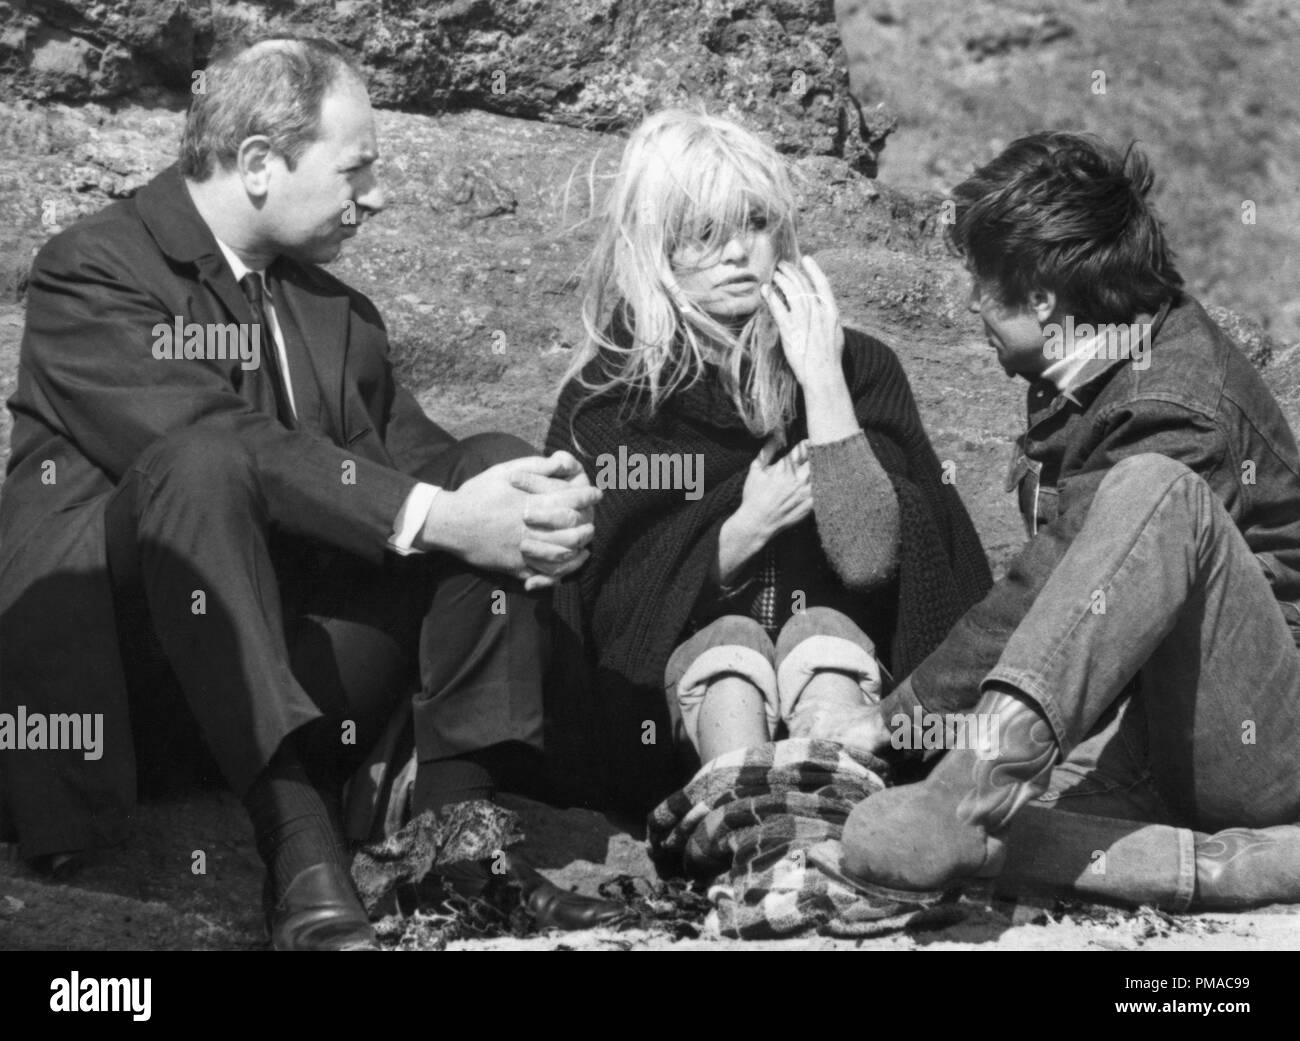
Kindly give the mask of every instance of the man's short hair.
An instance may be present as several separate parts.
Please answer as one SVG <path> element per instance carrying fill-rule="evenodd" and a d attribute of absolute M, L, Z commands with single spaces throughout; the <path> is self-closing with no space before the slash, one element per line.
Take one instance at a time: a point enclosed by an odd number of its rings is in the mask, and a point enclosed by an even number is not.
<path fill-rule="evenodd" d="M 265 135 L 273 148 L 292 170 L 308 146 L 320 136 L 320 112 L 325 95 L 340 79 L 351 75 L 364 85 L 364 77 L 354 59 L 338 45 L 324 39 L 291 35 L 277 35 L 232 45 L 217 53 L 196 80 L 179 151 L 182 174 L 200 182 L 212 176 L 218 164 L 226 170 L 234 166 L 240 144 L 250 136 Z"/>
<path fill-rule="evenodd" d="M 1153 312 L 1180 293 L 1183 284 L 1160 222 L 1147 198 L 1154 180 L 1145 156 L 1132 144 L 1123 155 L 1092 136 L 1049 131 L 1020 138 L 953 190 L 957 219 L 948 228 L 948 240 L 966 260 L 976 278 L 992 283 L 1004 304 L 1022 305 L 1035 287 L 1053 291 L 1071 313 L 1102 323 L 1130 321 L 1136 313 Z"/>

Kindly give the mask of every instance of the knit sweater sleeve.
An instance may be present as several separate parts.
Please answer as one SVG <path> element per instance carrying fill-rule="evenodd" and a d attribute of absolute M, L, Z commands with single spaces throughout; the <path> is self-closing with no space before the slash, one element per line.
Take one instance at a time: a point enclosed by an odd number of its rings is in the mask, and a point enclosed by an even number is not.
<path fill-rule="evenodd" d="M 896 572 L 899 535 L 899 510 L 896 492 L 862 431 L 840 441 L 810 445 L 811 471 L 815 521 L 824 553 L 842 582 L 851 590 L 868 592 L 888 582 Z"/>

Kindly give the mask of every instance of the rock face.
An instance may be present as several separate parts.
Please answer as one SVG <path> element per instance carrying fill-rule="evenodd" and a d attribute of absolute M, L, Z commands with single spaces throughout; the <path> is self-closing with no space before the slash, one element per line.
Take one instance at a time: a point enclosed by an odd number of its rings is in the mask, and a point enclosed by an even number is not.
<path fill-rule="evenodd" d="M 62 0 L 12 0 L 0 4 L 0 81 L 15 96 L 76 101 L 131 97 L 152 86 L 185 92 L 215 47 L 231 37 L 274 31 L 306 33 L 336 40 L 361 57 L 377 105 L 427 112 L 469 107 L 600 131 L 627 128 L 655 107 L 699 99 L 770 133 L 784 153 L 842 156 L 858 169 L 874 174 L 877 156 L 893 124 L 882 112 L 866 115 L 848 92 L 848 78 L 832 0 L 648 0 L 631 4 L 608 0 L 440 0 L 323 0 L 291 5 L 267 0 L 110 0 L 87 7 Z"/>
<path fill-rule="evenodd" d="M 1279 341 L 1300 341 L 1300 217 L 1290 171 L 1300 167 L 1300 75 L 1290 57 L 1300 42 L 1300 23 L 1282 0 L 1189 4 L 1184 1 L 1042 0 L 1033 4 L 986 0 L 0 0 L 0 96 L 16 99 L 184 104 L 194 76 L 221 41 L 270 30 L 316 34 L 339 41 L 360 56 L 380 106 L 431 114 L 472 109 L 597 132 L 626 130 L 651 108 L 696 98 L 765 132 L 790 156 L 837 157 L 873 177 L 877 171 L 908 193 L 945 191 L 1016 136 L 1050 126 L 1089 130 L 1121 145 L 1136 137 L 1158 171 L 1156 204 L 1169 225 L 1193 293 L 1259 318 Z M 510 200 L 472 171 L 463 185 L 486 211 L 509 212 Z M 131 175 L 110 171 L 122 191 L 131 188 Z"/>
<path fill-rule="evenodd" d="M 881 176 L 900 189 L 946 191 L 1016 138 L 1043 129 L 1092 132 L 1122 149 L 1134 140 L 1150 158 L 1157 178 L 1153 199 L 1170 230 L 1182 272 L 1194 295 L 1254 316 L 1280 341 L 1300 341 L 1300 205 L 1294 173 L 1300 166 L 1300 18 L 1289 0 L 1232 0 L 1228 2 L 1159 0 L 836 0 L 852 88 L 873 105 L 882 103 L 898 115 L 899 125 L 881 159 Z"/>
<path fill-rule="evenodd" d="M 64 0 L 12 0 L 0 4 L 0 78 L 9 93 L 33 98 L 102 99 L 127 95 L 143 85 L 158 84 L 188 86 L 190 70 L 212 44 L 213 5 L 182 0 L 107 0 L 90 5 Z"/>

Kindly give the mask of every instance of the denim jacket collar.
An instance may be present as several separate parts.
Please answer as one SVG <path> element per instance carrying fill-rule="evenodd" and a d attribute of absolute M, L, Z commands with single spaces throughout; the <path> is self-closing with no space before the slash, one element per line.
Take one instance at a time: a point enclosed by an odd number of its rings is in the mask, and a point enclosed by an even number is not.
<path fill-rule="evenodd" d="M 1061 391 L 1050 378 L 1042 376 L 1032 381 L 1028 390 L 1027 401 L 1030 428 L 1051 417 L 1070 404 L 1083 411 L 1099 391 L 1102 377 L 1123 364 L 1132 361 L 1131 357 L 1126 353 L 1120 356 L 1112 358 L 1101 355 L 1093 357 L 1076 373 L 1067 389 Z M 1172 300 L 1167 300 L 1151 320 L 1150 342 L 1153 346 L 1172 305 Z"/>

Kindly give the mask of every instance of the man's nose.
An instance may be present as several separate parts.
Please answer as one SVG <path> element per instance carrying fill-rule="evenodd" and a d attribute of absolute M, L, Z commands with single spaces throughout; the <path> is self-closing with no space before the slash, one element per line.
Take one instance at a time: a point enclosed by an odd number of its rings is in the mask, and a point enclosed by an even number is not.
<path fill-rule="evenodd" d="M 981 309 L 980 302 L 980 294 L 978 286 L 972 285 L 968 300 L 968 310 L 973 313 L 979 313 Z"/>
<path fill-rule="evenodd" d="M 371 216 L 376 215 L 384 209 L 386 204 L 386 195 L 382 186 L 377 177 L 372 177 L 362 192 L 357 195 L 356 202 L 358 207 L 367 211 Z"/>

